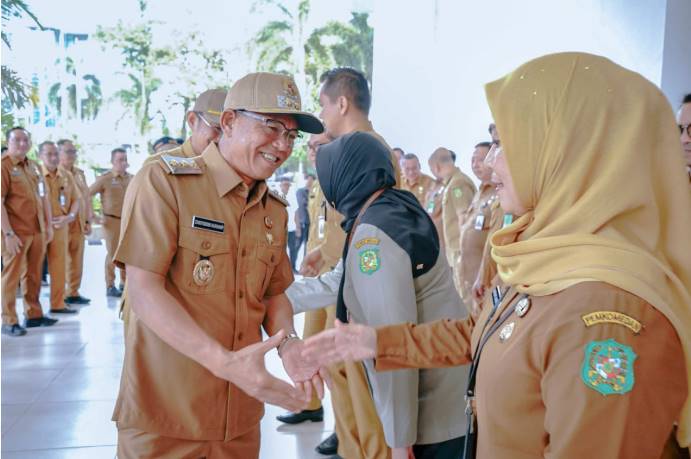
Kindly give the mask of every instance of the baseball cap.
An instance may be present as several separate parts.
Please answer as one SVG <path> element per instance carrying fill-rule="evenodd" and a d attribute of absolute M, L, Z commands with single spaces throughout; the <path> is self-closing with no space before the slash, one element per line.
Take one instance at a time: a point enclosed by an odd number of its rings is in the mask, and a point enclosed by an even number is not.
<path fill-rule="evenodd" d="M 291 115 L 297 120 L 298 128 L 302 131 L 315 134 L 323 133 L 324 129 L 323 125 L 317 117 L 301 110 L 301 100 L 299 92 L 292 77 L 286 75 L 262 72 L 248 74 L 236 82 L 227 93 L 224 105 L 224 110 L 243 110 L 261 113 Z"/>
<path fill-rule="evenodd" d="M 216 125 L 220 125 L 220 115 L 222 114 L 224 101 L 227 93 L 226 89 L 213 89 L 202 92 L 195 101 L 192 111 L 203 113 L 208 121 Z"/>

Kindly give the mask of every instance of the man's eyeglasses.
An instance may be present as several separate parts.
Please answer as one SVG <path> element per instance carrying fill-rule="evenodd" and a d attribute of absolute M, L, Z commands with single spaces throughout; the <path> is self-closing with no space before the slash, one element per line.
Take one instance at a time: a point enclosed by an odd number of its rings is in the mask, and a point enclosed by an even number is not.
<path fill-rule="evenodd" d="M 262 122 L 262 123 L 269 133 L 275 137 L 283 137 L 288 143 L 292 144 L 298 139 L 302 138 L 301 132 L 297 129 L 289 129 L 280 121 L 260 115 L 256 113 L 243 110 L 237 110 L 237 113 Z"/>
<path fill-rule="evenodd" d="M 678 125 L 680 132 L 680 134 L 683 134 L 685 130 L 687 136 L 691 137 L 691 124 L 687 124 L 685 125 Z"/>
<path fill-rule="evenodd" d="M 203 123 L 213 130 L 215 131 L 216 135 L 220 135 L 222 131 L 221 130 L 220 126 L 211 123 L 207 120 L 202 112 L 194 112 L 198 115 L 196 116 L 201 119 Z"/>

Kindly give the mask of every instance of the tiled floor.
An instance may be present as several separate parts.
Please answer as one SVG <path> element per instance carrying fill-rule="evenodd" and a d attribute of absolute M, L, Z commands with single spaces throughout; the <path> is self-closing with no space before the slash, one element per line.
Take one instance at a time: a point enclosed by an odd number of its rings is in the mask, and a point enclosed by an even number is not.
<path fill-rule="evenodd" d="M 116 429 L 110 419 L 118 388 L 123 355 L 122 323 L 116 315 L 117 301 L 105 298 L 102 262 L 105 252 L 104 246 L 87 246 L 82 294 L 92 299 L 91 306 L 83 307 L 76 317 L 63 318 L 52 328 L 29 329 L 28 335 L 18 338 L 2 336 L 1 447 L 3 459 L 52 459 L 111 458 L 115 457 Z M 324 458 L 314 451 L 314 445 L 331 433 L 334 423 L 327 394 L 325 422 L 288 426 L 274 420 L 282 409 L 268 405 L 262 424 L 262 442 L 260 455 L 261 459 Z M 265 360 L 271 373 L 287 379 L 274 350 Z M 48 309 L 48 289 L 44 287 L 41 298 L 44 309 Z M 297 330 L 302 330 L 302 316 L 298 316 L 295 321 Z M 18 312 L 22 301 L 18 298 Z"/>

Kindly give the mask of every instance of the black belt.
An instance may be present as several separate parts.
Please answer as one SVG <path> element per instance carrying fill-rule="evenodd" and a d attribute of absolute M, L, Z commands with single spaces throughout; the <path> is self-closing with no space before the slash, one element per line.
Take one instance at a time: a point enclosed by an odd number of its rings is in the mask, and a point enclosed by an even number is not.
<path fill-rule="evenodd" d="M 116 216 L 108 214 L 103 213 L 105 214 L 103 215 L 111 218 L 120 219 L 122 218 L 120 216 Z"/>

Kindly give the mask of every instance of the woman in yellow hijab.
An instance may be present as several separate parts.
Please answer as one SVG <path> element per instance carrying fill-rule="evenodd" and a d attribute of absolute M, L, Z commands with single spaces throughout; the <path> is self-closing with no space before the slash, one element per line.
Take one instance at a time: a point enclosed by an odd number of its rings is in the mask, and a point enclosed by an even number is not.
<path fill-rule="evenodd" d="M 560 53 L 535 59 L 486 87 L 489 104 L 501 135 L 503 151 L 492 152 L 494 175 L 502 208 L 516 216 L 514 223 L 496 233 L 491 240 L 502 284 L 493 291 L 477 321 L 443 321 L 417 326 L 406 324 L 376 329 L 354 324 L 340 326 L 311 339 L 304 354 L 328 361 L 375 358 L 378 371 L 415 367 L 424 368 L 473 363 L 466 410 L 477 429 L 468 436 L 481 458 L 659 458 L 677 422 L 677 439 L 682 446 L 691 443 L 691 404 L 688 398 L 691 357 L 691 197 L 679 152 L 680 146 L 672 109 L 660 91 L 644 78 L 601 57 L 580 53 Z M 467 455 L 475 448 L 469 440 Z"/>

